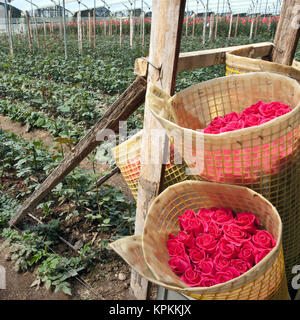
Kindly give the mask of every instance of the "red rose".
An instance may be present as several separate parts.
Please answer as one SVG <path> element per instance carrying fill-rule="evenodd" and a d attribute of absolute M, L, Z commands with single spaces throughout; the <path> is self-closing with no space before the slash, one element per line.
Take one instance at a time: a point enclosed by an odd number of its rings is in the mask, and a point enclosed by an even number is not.
<path fill-rule="evenodd" d="M 203 208 L 198 211 L 197 216 L 204 220 L 205 221 L 209 223 L 211 220 L 212 211 L 211 209 L 207 209 Z"/>
<path fill-rule="evenodd" d="M 206 254 L 204 250 L 202 249 L 197 248 L 193 248 L 188 251 L 189 253 L 190 260 L 194 263 L 197 264 L 202 260 L 206 258 Z"/>
<path fill-rule="evenodd" d="M 219 242 L 217 248 L 221 255 L 225 257 L 225 258 L 232 259 L 236 257 L 238 253 L 238 251 L 235 245 L 230 241 L 224 238 L 222 238 Z"/>
<path fill-rule="evenodd" d="M 245 127 L 250 127 L 260 125 L 263 118 L 262 117 L 260 114 L 247 114 L 249 115 L 244 115 L 244 119 Z"/>
<path fill-rule="evenodd" d="M 180 231 L 177 236 L 175 236 L 171 234 L 169 235 L 169 239 L 174 239 L 178 241 L 179 242 L 183 243 L 187 248 L 191 248 L 195 246 L 195 240 L 192 234 L 188 234 L 183 231 Z"/>
<path fill-rule="evenodd" d="M 238 213 L 235 218 L 235 222 L 241 229 L 245 231 L 254 234 L 257 229 L 257 228 L 259 225 L 259 220 L 256 216 L 249 212 L 240 212 L 242 213 Z"/>
<path fill-rule="evenodd" d="M 275 110 L 271 104 L 263 104 L 259 106 L 259 111 L 262 116 L 265 117 L 269 118 L 270 117 L 275 116 Z"/>
<path fill-rule="evenodd" d="M 238 258 L 239 258 L 246 261 L 250 264 L 253 265 L 254 261 L 255 253 L 256 251 L 254 246 L 251 241 L 247 241 L 242 245 L 238 254 Z"/>
<path fill-rule="evenodd" d="M 255 264 L 256 264 L 262 260 L 272 249 L 263 249 L 261 250 L 257 250 L 255 256 Z"/>
<path fill-rule="evenodd" d="M 240 119 L 236 121 L 233 121 L 229 123 L 224 127 L 220 129 L 220 133 L 231 131 L 237 130 L 245 128 L 245 124 L 243 120 L 241 119 Z"/>
<path fill-rule="evenodd" d="M 196 215 L 194 211 L 192 210 L 185 210 L 185 211 L 182 216 L 178 216 L 179 225 L 181 230 L 183 230 L 182 226 L 182 222 L 183 223 L 186 221 L 196 217 Z"/>
<path fill-rule="evenodd" d="M 239 274 L 243 274 L 244 273 L 251 268 L 251 264 L 246 261 L 241 259 L 232 259 L 231 262 L 231 266 L 235 268 L 239 273 Z"/>
<path fill-rule="evenodd" d="M 217 245 L 218 242 L 216 238 L 215 238 L 210 234 L 201 234 L 203 235 L 199 235 L 196 239 L 196 245 L 201 249 L 205 250 L 208 254 L 212 254 L 215 252 Z"/>
<path fill-rule="evenodd" d="M 242 113 L 244 115 L 254 114 L 258 114 L 259 112 L 259 107 L 263 104 L 260 100 L 259 102 L 245 109 L 244 110 Z"/>
<path fill-rule="evenodd" d="M 171 257 L 168 261 L 169 266 L 172 268 L 173 272 L 179 275 L 182 275 L 187 269 L 191 267 L 190 261 L 189 260 L 187 256 L 185 257 L 186 258 L 177 256 L 178 257 L 173 256 L 175 257 Z"/>
<path fill-rule="evenodd" d="M 211 275 L 215 273 L 214 264 L 212 259 L 210 258 L 204 258 L 206 259 L 202 259 L 194 268 L 195 271 L 201 272 L 201 274 L 206 275 Z"/>
<path fill-rule="evenodd" d="M 199 273 L 194 271 L 191 267 L 187 269 L 186 269 L 183 276 L 181 278 L 185 283 L 191 287 L 199 286 L 201 279 L 201 277 Z"/>
<path fill-rule="evenodd" d="M 191 233 L 195 235 L 195 236 L 202 233 L 207 232 L 208 227 L 207 222 L 200 218 L 201 217 L 196 217 L 194 218 L 186 219 L 183 221 L 181 221 L 181 228 L 188 233 Z"/>
<path fill-rule="evenodd" d="M 272 120 L 276 118 L 276 116 L 270 116 L 272 117 L 267 117 L 262 119 L 260 124 L 263 124 Z"/>
<path fill-rule="evenodd" d="M 258 230 L 252 237 L 252 241 L 254 245 L 256 248 L 267 249 L 271 248 L 271 249 L 276 245 L 276 241 L 273 237 L 268 231 L 264 230 Z"/>
<path fill-rule="evenodd" d="M 210 222 L 208 226 L 208 233 L 212 234 L 216 239 L 220 239 L 223 235 L 223 233 L 222 226 L 219 224 L 214 223 L 216 222 Z"/>
<path fill-rule="evenodd" d="M 218 129 L 220 129 L 226 125 L 226 122 L 225 122 L 223 117 L 215 117 L 212 122 L 211 122 L 209 126 L 215 130 Z"/>
<path fill-rule="evenodd" d="M 231 210 L 226 208 L 220 208 L 212 213 L 211 217 L 212 221 L 213 221 L 218 224 L 222 225 L 227 224 L 232 222 L 233 218 L 233 214 Z"/>
<path fill-rule="evenodd" d="M 248 241 L 251 237 L 251 235 L 243 230 L 238 226 L 234 223 L 230 224 L 227 224 L 223 226 L 224 236 L 224 238 L 230 242 L 231 242 L 237 246 L 241 246 L 244 242 Z"/>
<path fill-rule="evenodd" d="M 170 240 L 168 240 L 167 243 L 168 254 L 171 256 L 184 256 L 185 254 L 185 248 L 183 243 L 176 241 L 178 240 L 172 239 Z"/>
<path fill-rule="evenodd" d="M 214 261 L 214 266 L 217 271 L 221 271 L 225 269 L 230 266 L 230 259 L 224 257 L 223 255 L 219 254 L 215 256 Z"/>
<path fill-rule="evenodd" d="M 233 267 L 229 267 L 225 270 L 227 271 L 220 271 L 215 274 L 215 279 L 217 283 L 223 283 L 231 280 L 239 276 L 239 274 Z"/>
<path fill-rule="evenodd" d="M 223 118 L 224 120 L 227 124 L 233 121 L 238 121 L 240 119 L 240 115 L 239 114 L 235 112 L 233 112 L 226 114 Z"/>
<path fill-rule="evenodd" d="M 214 276 L 203 276 L 199 284 L 199 287 L 210 287 L 217 284 L 216 280 L 215 280 Z"/>

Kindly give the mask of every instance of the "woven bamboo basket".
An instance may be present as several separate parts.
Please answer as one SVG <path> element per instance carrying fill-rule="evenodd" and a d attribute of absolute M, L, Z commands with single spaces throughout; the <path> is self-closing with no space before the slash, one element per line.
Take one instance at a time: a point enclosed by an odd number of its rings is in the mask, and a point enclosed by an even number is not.
<path fill-rule="evenodd" d="M 122 143 L 116 147 L 112 149 L 112 153 L 121 172 L 135 200 L 137 200 L 138 186 L 141 164 L 141 147 L 142 137 L 143 131 L 141 130 L 136 134 L 126 141 Z M 170 148 L 170 161 L 166 165 L 165 169 L 164 182 L 164 187 L 167 187 L 176 183 L 186 180 L 188 177 L 185 172 L 186 168 L 186 164 L 174 164 L 176 163 L 175 159 L 180 155 L 174 151 L 174 147 L 171 143 Z"/>
<path fill-rule="evenodd" d="M 300 263 L 300 148 L 299 140 L 300 134 L 300 87 L 297 81 L 281 75 L 262 72 L 258 72 L 215 79 L 188 88 L 167 99 L 160 89 L 154 86 L 148 87 L 148 107 L 175 141 L 180 141 L 180 137 L 184 136 L 184 148 L 175 145 L 182 155 L 187 165 L 195 169 L 200 180 L 246 186 L 266 197 L 279 211 L 284 227 L 283 244 L 287 277 L 289 285 L 293 275 L 291 271 L 293 266 Z M 291 112 L 261 125 L 215 135 L 201 132 L 216 116 L 222 116 L 231 112 L 240 112 L 259 101 L 266 103 L 277 101 L 287 104 L 293 108 Z M 195 153 L 199 160 L 195 162 Z"/>
<path fill-rule="evenodd" d="M 296 80 L 299 82 L 300 80 L 300 64 L 295 59 L 292 66 L 287 66 L 265 60 L 259 59 L 254 59 L 252 56 L 254 51 L 252 45 L 244 48 L 235 50 L 230 52 L 226 53 L 226 75 L 241 74 L 251 72 L 268 72 L 275 73 L 287 76 Z"/>
<path fill-rule="evenodd" d="M 280 217 L 275 207 L 261 195 L 247 188 L 243 187 L 199 181 L 185 181 L 168 188 L 155 199 L 148 212 L 142 237 L 138 236 L 124 238 L 111 244 L 112 248 L 126 260 L 137 272 L 150 281 L 170 290 L 174 290 L 197 300 L 261 300 L 270 299 L 289 300 L 286 282 L 282 245 L 282 225 Z M 177 219 L 186 209 L 198 210 L 209 207 L 227 207 L 237 212 L 244 211 L 250 211 L 257 216 L 265 229 L 271 233 L 276 240 L 276 245 L 267 256 L 249 270 L 240 276 L 227 282 L 208 287 L 189 287 L 172 271 L 168 264 L 169 257 L 166 244 L 170 233 L 176 234 L 180 231 Z"/>

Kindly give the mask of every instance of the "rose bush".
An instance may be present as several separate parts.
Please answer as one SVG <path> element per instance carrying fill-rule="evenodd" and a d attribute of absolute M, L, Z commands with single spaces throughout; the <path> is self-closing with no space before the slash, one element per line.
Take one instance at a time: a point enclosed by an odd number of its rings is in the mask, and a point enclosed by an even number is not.
<path fill-rule="evenodd" d="M 207 209 L 201 209 L 196 213 L 192 210 L 186 210 L 182 215 L 178 217 L 178 221 L 181 231 L 176 235 L 170 234 L 167 243 L 167 249 L 170 257 L 169 264 L 174 273 L 178 275 L 186 284 L 192 287 L 208 287 L 231 280 L 241 275 L 246 272 L 263 259 L 272 249 L 276 245 L 276 241 L 268 231 L 262 229 L 258 218 L 250 212 L 240 212 L 235 214 L 233 211 L 227 208 L 219 208 L 214 207 Z"/>

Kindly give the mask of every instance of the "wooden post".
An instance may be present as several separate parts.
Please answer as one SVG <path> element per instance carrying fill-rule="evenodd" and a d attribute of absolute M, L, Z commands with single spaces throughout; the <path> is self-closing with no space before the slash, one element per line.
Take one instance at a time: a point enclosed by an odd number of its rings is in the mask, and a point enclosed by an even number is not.
<path fill-rule="evenodd" d="M 106 129 L 110 129 L 114 131 L 119 130 L 119 121 L 125 121 L 140 106 L 144 103 L 146 90 L 146 81 L 144 77 L 137 77 L 130 87 L 124 92 L 118 98 L 105 113 L 101 119 L 97 122 L 87 134 L 64 159 L 51 173 L 46 179 L 25 202 L 10 221 L 10 226 L 18 223 L 23 218 L 25 214 L 34 209 L 55 186 L 60 182 L 91 152 L 102 142 L 97 140 L 97 136 Z"/>
<path fill-rule="evenodd" d="M 94 49 L 96 49 L 96 13 L 94 8 L 93 13 L 93 28 L 94 40 L 93 38 L 94 42 Z"/>
<path fill-rule="evenodd" d="M 238 31 L 239 17 L 239 13 L 236 19 L 235 31 L 234 38 L 238 37 L 237 36 Z"/>
<path fill-rule="evenodd" d="M 104 36 L 106 36 L 106 17 L 104 17 Z"/>
<path fill-rule="evenodd" d="M 44 35 L 45 37 L 47 33 L 46 30 L 46 24 L 44 20 L 43 25 Z"/>
<path fill-rule="evenodd" d="M 233 14 L 231 14 L 230 17 L 230 22 L 228 36 L 228 40 L 230 40 L 231 36 L 232 26 L 233 18 Z"/>
<path fill-rule="evenodd" d="M 194 12 L 193 17 L 193 21 L 192 34 L 192 38 L 194 38 L 195 32 L 195 19 L 196 15 Z"/>
<path fill-rule="evenodd" d="M 82 12 L 78 11 L 77 21 L 78 27 L 78 43 L 79 53 L 82 54 L 82 32 L 81 17 L 81 13 Z"/>
<path fill-rule="evenodd" d="M 38 48 L 40 48 L 39 36 L 38 31 L 37 23 L 36 19 L 36 15 L 34 15 L 34 19 L 35 29 L 36 39 Z"/>
<path fill-rule="evenodd" d="M 215 32 L 215 38 L 217 38 L 218 25 L 219 17 L 217 14 L 216 19 Z"/>
<path fill-rule="evenodd" d="M 253 37 L 253 32 L 254 20 L 254 16 L 252 16 L 251 23 L 250 32 L 250 36 L 249 37 L 251 41 Z"/>
<path fill-rule="evenodd" d="M 26 16 L 27 26 L 28 41 L 29 45 L 29 50 L 32 51 L 32 42 L 31 29 L 29 15 L 27 10 L 25 13 Z"/>
<path fill-rule="evenodd" d="M 109 26 L 109 35 L 112 36 L 112 19 L 110 15 Z"/>
<path fill-rule="evenodd" d="M 183 25 L 185 6 L 185 0 L 166 0 L 162 1 L 156 0 L 152 0 L 152 18 L 151 35 L 149 57 L 150 62 L 148 72 L 148 81 L 155 84 L 171 95 L 173 94 L 176 82 L 178 59 Z M 146 97 L 144 120 L 144 135 L 142 140 L 141 151 L 141 155 L 148 155 L 149 159 L 144 159 L 141 164 L 137 204 L 135 234 L 142 234 L 145 218 L 152 202 L 159 192 L 162 179 L 164 166 L 161 164 L 151 164 L 150 161 L 151 147 L 149 134 L 154 129 L 163 128 L 153 117 L 147 106 L 148 101 Z M 134 271 L 132 271 L 131 284 L 131 288 L 137 299 L 147 299 L 148 281 L 142 278 Z M 160 150 L 156 149 L 152 151 L 156 153 L 164 150 L 167 144 L 166 136 Z"/>
<path fill-rule="evenodd" d="M 91 15 L 89 10 L 88 15 L 88 32 L 89 46 L 91 49 L 91 39 L 92 41 L 91 36 Z"/>
<path fill-rule="evenodd" d="M 210 16 L 210 22 L 209 37 L 209 38 L 210 43 L 213 39 L 214 25 L 214 15 L 213 12 Z"/>
<path fill-rule="evenodd" d="M 131 10 L 130 15 L 130 46 L 132 49 L 133 45 L 134 29 L 134 27 L 133 14 Z"/>
<path fill-rule="evenodd" d="M 9 38 L 10 54 L 12 57 L 14 54 L 13 43 L 12 36 L 11 21 L 11 11 L 9 8 L 8 13 L 8 24 Z"/>
<path fill-rule="evenodd" d="M 207 15 L 207 7 L 206 10 L 203 20 L 203 44 L 205 44 L 206 40 L 206 31 Z"/>
<path fill-rule="evenodd" d="M 185 34 L 187 37 L 188 33 L 188 22 L 189 18 L 188 20 L 189 16 L 188 18 L 188 12 L 186 12 L 186 30 Z"/>
<path fill-rule="evenodd" d="M 142 26 L 142 45 L 144 48 L 145 38 L 145 13 L 144 11 L 142 17 L 143 15 L 142 23 L 143 21 Z"/>
<path fill-rule="evenodd" d="M 122 47 L 122 16 L 120 19 L 120 47 Z"/>
<path fill-rule="evenodd" d="M 294 59 L 295 53 L 299 39 L 300 33 L 300 27 L 299 29 L 300 21 L 300 0 L 285 0 L 283 3 L 282 9 L 274 40 L 274 48 L 271 55 L 271 60 L 274 62 L 286 65 L 292 65 Z"/>
<path fill-rule="evenodd" d="M 255 21 L 255 26 L 254 39 L 256 39 L 258 30 L 258 26 L 260 18 L 260 15 L 257 15 Z"/>

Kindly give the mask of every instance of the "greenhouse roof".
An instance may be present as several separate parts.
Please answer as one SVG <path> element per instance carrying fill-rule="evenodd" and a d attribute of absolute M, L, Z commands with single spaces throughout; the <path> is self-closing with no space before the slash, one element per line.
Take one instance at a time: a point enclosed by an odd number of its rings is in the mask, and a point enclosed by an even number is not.
<path fill-rule="evenodd" d="M 208 5 L 208 11 L 215 12 L 220 14 L 225 13 L 231 13 L 235 14 L 240 13 L 256 13 L 279 14 L 283 0 L 187 0 L 186 6 L 186 10 L 190 12 L 199 13 L 204 12 L 207 5 Z M 105 0 L 65 0 L 65 5 L 66 9 L 74 13 L 78 11 L 104 6 L 113 12 L 124 10 L 138 9 L 143 8 L 143 11 L 151 11 L 152 4 L 152 0 Z M 23 11 L 28 11 L 50 7 L 58 5 L 62 6 L 64 0 L 7 0 L 11 5 Z M 6 0 L 0 0 L 3 4 Z"/>

